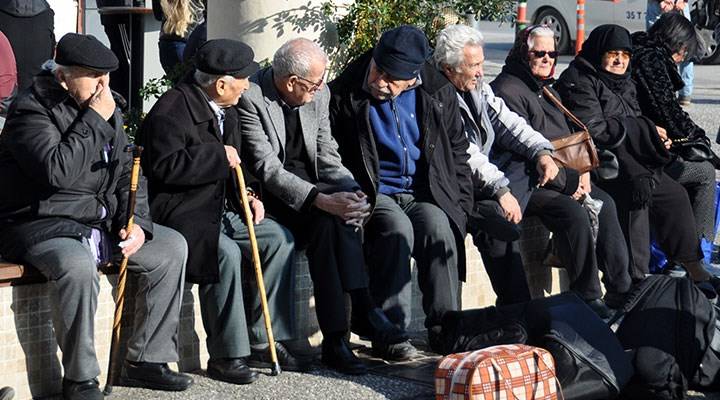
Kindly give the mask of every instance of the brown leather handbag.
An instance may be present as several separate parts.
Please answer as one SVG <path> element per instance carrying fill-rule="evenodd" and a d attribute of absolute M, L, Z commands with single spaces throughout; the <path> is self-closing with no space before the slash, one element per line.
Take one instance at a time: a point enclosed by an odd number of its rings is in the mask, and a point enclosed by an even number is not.
<path fill-rule="evenodd" d="M 600 162 L 597 151 L 591 136 L 586 126 L 565 107 L 562 104 L 552 93 L 547 87 L 543 87 L 543 92 L 571 121 L 581 129 L 566 136 L 554 139 L 551 142 L 555 149 L 552 157 L 563 166 L 577 170 L 581 174 L 592 170 L 598 167 Z"/>

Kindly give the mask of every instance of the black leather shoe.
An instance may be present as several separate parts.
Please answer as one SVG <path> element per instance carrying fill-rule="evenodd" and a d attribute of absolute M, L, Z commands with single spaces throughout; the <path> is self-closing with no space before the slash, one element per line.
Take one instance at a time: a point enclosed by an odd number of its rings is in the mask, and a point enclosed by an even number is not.
<path fill-rule="evenodd" d="M 145 388 L 154 390 L 177 391 L 184 391 L 193 384 L 193 380 L 189 375 L 173 371 L 164 363 L 135 362 L 125 360 L 122 379 L 125 386 Z"/>
<path fill-rule="evenodd" d="M 275 347 L 278 360 L 282 371 L 306 372 L 311 369 L 311 365 L 308 360 L 297 357 L 296 358 L 282 342 L 275 342 Z M 273 365 L 270 354 L 269 349 L 267 349 L 260 351 L 253 350 L 247 360 L 247 365 L 254 368 L 272 368 Z"/>
<path fill-rule="evenodd" d="M 100 390 L 98 380 L 94 379 L 81 382 L 77 382 L 65 379 L 63 379 L 62 386 L 63 400 L 104 400 L 104 395 Z"/>
<path fill-rule="evenodd" d="M 379 342 L 372 342 L 372 354 L 377 357 L 390 361 L 405 361 L 410 359 L 417 354 L 417 349 L 408 341 L 395 344 L 390 344 Z"/>
<path fill-rule="evenodd" d="M 344 338 L 339 339 L 341 340 L 335 341 L 323 340 L 322 347 L 322 356 L 321 360 L 323 364 L 342 373 L 352 375 L 363 375 L 367 373 L 367 368 L 355 355 L 349 347 Z"/>
<path fill-rule="evenodd" d="M 603 298 L 605 305 L 610 308 L 615 310 L 620 309 L 626 304 L 628 298 L 629 292 L 624 293 L 612 292 L 606 292 Z"/>
<path fill-rule="evenodd" d="M 586 303 L 601 319 L 606 320 L 612 317 L 614 313 L 605 303 L 602 299 L 594 299 L 592 300 L 586 300 Z"/>
<path fill-rule="evenodd" d="M 230 358 L 228 359 L 211 359 L 208 361 L 207 370 L 208 375 L 213 379 L 236 384 L 249 384 L 259 379 L 259 374 L 249 368 L 245 360 L 241 358 Z"/>
<path fill-rule="evenodd" d="M 357 334 L 362 338 L 368 340 L 386 343 L 400 343 L 408 340 L 408 336 L 406 332 L 391 322 L 380 308 L 374 308 L 365 315 L 360 317 L 353 315 L 351 321 L 352 331 Z"/>

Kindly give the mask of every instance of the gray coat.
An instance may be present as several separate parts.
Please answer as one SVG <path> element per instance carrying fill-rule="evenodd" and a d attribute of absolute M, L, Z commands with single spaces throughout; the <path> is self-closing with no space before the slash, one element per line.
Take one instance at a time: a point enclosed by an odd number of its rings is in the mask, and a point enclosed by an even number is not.
<path fill-rule="evenodd" d="M 306 150 L 310 162 L 308 174 L 316 180 L 317 184 L 305 181 L 284 168 L 286 136 L 282 101 L 273 83 L 272 67 L 267 67 L 252 75 L 250 88 L 244 93 L 238 105 L 242 136 L 242 157 L 248 169 L 262 183 L 263 188 L 297 211 L 301 210 L 308 196 L 314 188 L 320 191 L 354 190 L 360 188 L 350 171 L 342 165 L 337 149 L 337 144 L 331 134 L 328 111 L 330 94 L 326 85 L 316 93 L 312 102 L 299 107 L 299 118 Z"/>
<path fill-rule="evenodd" d="M 550 154 L 554 149 L 552 145 L 541 133 L 536 131 L 520 116 L 509 109 L 501 98 L 495 96 L 490 86 L 483 81 L 471 93 L 476 109 L 480 115 L 473 115 L 462 97 L 458 95 L 460 111 L 470 117 L 471 123 L 475 124 L 479 121 L 487 136 L 484 141 L 476 135 L 468 138 L 470 145 L 468 152 L 470 156 L 469 162 L 473 175 L 473 184 L 476 190 L 488 195 L 499 195 L 506 192 L 509 181 L 496 165 L 503 166 L 511 157 L 513 152 L 528 160 L 532 160 L 542 154 Z M 489 159 L 490 151 L 494 145 L 493 163 Z M 479 132 L 477 124 L 474 131 Z"/>

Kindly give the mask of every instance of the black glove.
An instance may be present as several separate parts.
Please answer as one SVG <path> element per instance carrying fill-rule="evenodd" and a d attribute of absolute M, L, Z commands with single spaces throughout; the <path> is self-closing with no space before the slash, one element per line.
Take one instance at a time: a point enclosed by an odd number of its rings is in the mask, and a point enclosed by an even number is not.
<path fill-rule="evenodd" d="M 643 175 L 632 178 L 631 183 L 632 191 L 631 193 L 632 209 L 643 209 L 649 207 L 652 196 L 652 193 L 656 185 L 655 181 L 651 175 Z"/>

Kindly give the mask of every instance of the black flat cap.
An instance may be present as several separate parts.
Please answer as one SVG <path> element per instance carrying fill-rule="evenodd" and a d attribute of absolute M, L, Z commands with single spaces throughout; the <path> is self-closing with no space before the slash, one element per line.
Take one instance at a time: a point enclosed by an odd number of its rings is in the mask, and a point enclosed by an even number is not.
<path fill-rule="evenodd" d="M 229 39 L 216 39 L 205 42 L 198 50 L 195 57 L 196 68 L 200 71 L 214 75 L 229 75 L 235 77 L 244 78 L 250 76 L 259 69 L 259 64 L 253 60 L 254 56 L 254 52 L 250 46 L 240 41 Z"/>
<path fill-rule="evenodd" d="M 110 72 L 116 70 L 119 64 L 118 59 L 113 52 L 92 35 L 86 35 L 74 33 L 66 33 L 57 44 L 55 60 L 57 64 L 68 66 L 79 66 L 100 72 Z"/>
<path fill-rule="evenodd" d="M 383 33 L 373 52 L 373 59 L 379 68 L 394 78 L 408 80 L 417 77 L 423 64 L 430 54 L 430 48 L 426 35 L 420 30 L 414 27 L 405 25 L 390 30 Z"/>

